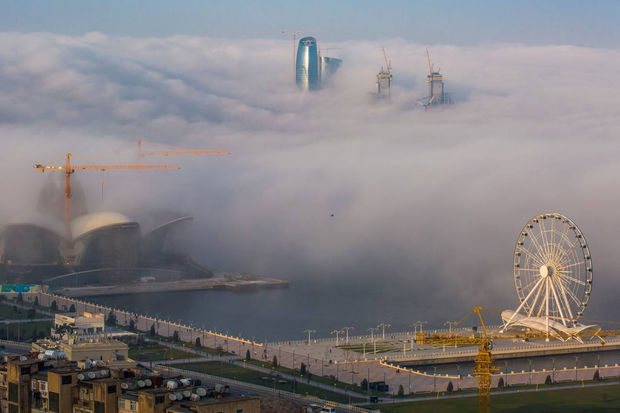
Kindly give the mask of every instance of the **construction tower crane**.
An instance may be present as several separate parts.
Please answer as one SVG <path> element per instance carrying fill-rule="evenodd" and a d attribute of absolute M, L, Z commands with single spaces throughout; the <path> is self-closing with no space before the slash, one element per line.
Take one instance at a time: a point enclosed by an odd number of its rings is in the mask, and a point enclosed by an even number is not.
<path fill-rule="evenodd" d="M 296 41 L 297 35 L 301 34 L 301 32 L 294 30 L 282 30 L 281 33 L 285 35 L 292 35 L 293 45 L 293 76 L 294 74 L 293 80 L 296 81 Z"/>
<path fill-rule="evenodd" d="M 386 70 L 388 74 L 391 74 L 392 69 L 391 65 L 391 61 L 392 60 L 388 59 L 387 54 L 384 47 L 382 45 L 382 51 L 384 59 L 386 66 Z"/>
<path fill-rule="evenodd" d="M 177 155 L 229 155 L 230 151 L 220 150 L 211 150 L 189 149 L 184 149 L 162 144 L 151 143 L 143 140 L 137 140 L 137 151 L 140 158 L 149 155 L 158 155 L 162 156 Z M 153 149 L 144 149 L 145 146 L 153 147 Z"/>
<path fill-rule="evenodd" d="M 476 306 L 462 318 L 452 325 L 452 329 L 447 333 L 418 333 L 415 341 L 421 344 L 442 345 L 478 346 L 478 352 L 474 360 L 475 365 L 473 373 L 477 378 L 479 399 L 479 413 L 488 413 L 490 409 L 490 396 L 491 378 L 494 372 L 500 369 L 494 365 L 492 354 L 494 340 L 503 340 L 544 339 L 548 337 L 546 332 L 529 331 L 516 334 L 501 333 L 497 334 L 489 334 L 481 313 L 485 308 Z M 453 329 L 474 313 L 478 316 L 483 333 L 468 337 L 456 334 Z M 596 332 L 578 333 L 573 337 L 588 338 L 599 338 L 605 344 L 604 337 L 620 336 L 620 330 L 601 330 Z"/>
<path fill-rule="evenodd" d="M 65 173 L 64 200 L 64 218 L 65 232 L 64 253 L 66 264 L 72 265 L 73 261 L 72 250 L 71 211 L 71 200 L 72 196 L 71 181 L 71 177 L 77 170 L 92 171 L 123 170 L 162 170 L 181 169 L 176 165 L 140 164 L 99 164 L 77 165 L 71 163 L 71 158 L 75 155 L 67 153 L 65 159 L 65 166 L 48 166 L 37 163 L 33 167 L 43 173 L 48 170 L 55 171 L 59 171 Z"/>

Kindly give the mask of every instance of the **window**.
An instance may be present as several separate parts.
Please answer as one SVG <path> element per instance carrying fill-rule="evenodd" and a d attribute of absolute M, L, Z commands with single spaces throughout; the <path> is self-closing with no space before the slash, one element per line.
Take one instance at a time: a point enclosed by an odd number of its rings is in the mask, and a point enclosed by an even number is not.
<path fill-rule="evenodd" d="M 15 383 L 9 383 L 8 390 L 9 392 L 8 397 L 8 401 L 17 403 L 18 401 L 18 385 Z"/>
<path fill-rule="evenodd" d="M 124 409 L 125 409 L 125 400 L 123 399 L 119 399 L 119 408 Z"/>
<path fill-rule="evenodd" d="M 130 401 L 130 411 L 136 411 L 136 406 L 137 408 L 136 404 L 138 404 L 134 401 Z"/>
<path fill-rule="evenodd" d="M 238 413 L 243 413 L 243 409 L 239 409 L 235 412 Z"/>
<path fill-rule="evenodd" d="M 116 385 L 108 385 L 107 389 L 107 393 L 110 394 L 116 393 Z"/>
<path fill-rule="evenodd" d="M 59 410 L 59 394 L 55 392 L 50 392 L 49 395 L 49 410 L 58 412 Z"/>
<path fill-rule="evenodd" d="M 165 396 L 156 396 L 155 399 L 155 404 L 160 404 L 165 402 Z"/>
<path fill-rule="evenodd" d="M 72 377 L 69 375 L 65 375 L 67 376 L 62 376 L 62 381 L 61 381 L 63 385 L 71 384 L 72 382 Z"/>

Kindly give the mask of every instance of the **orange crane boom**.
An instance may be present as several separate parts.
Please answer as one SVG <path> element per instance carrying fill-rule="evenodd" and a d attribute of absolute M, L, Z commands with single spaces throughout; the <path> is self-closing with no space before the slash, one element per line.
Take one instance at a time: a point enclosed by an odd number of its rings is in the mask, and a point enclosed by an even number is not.
<path fill-rule="evenodd" d="M 80 165 L 72 165 L 71 160 L 72 154 L 67 152 L 64 166 L 48 166 L 40 164 L 35 164 L 34 168 L 42 172 L 48 170 L 64 172 L 65 176 L 64 199 L 64 214 L 65 236 L 65 257 L 70 265 L 72 261 L 71 252 L 71 242 L 72 238 L 71 227 L 71 199 L 72 195 L 71 182 L 71 176 L 77 170 L 101 171 L 112 170 L 164 170 L 181 169 L 176 165 L 139 164 L 102 164 Z"/>
<path fill-rule="evenodd" d="M 382 49 L 384 60 L 385 60 L 386 68 L 388 74 L 391 73 L 392 68 L 391 65 L 391 60 L 388 59 L 386 52 L 384 47 L 382 45 Z"/>
<path fill-rule="evenodd" d="M 139 157 L 143 157 L 149 155 L 169 156 L 170 155 L 228 155 L 231 153 L 229 151 L 221 150 L 211 150 L 189 149 L 174 148 L 166 145 L 155 144 L 147 142 L 143 140 L 138 140 L 137 144 Z M 162 149 L 144 150 L 143 145 L 148 145 L 160 147 Z"/>
<path fill-rule="evenodd" d="M 431 62 L 430 55 L 427 47 L 426 49 L 427 62 L 428 64 L 429 70 L 429 74 L 430 76 L 433 72 L 433 66 Z"/>

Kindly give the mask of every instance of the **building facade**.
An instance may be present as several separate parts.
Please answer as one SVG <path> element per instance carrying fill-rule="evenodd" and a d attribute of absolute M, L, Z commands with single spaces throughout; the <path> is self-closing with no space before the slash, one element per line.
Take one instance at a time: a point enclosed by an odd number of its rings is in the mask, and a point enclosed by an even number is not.
<path fill-rule="evenodd" d="M 299 89 L 303 91 L 316 90 L 320 88 L 320 73 L 318 49 L 317 43 L 315 37 L 303 37 L 299 42 L 297 51 L 296 66 L 296 83 Z"/>

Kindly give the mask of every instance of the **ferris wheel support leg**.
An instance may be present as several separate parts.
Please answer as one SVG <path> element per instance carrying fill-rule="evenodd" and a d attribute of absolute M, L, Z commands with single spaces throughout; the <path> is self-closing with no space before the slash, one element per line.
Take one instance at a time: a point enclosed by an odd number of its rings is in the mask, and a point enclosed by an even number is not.
<path fill-rule="evenodd" d="M 535 285 L 530 292 L 526 297 L 521 303 L 517 309 L 505 324 L 504 328 L 501 330 L 505 330 L 510 324 L 518 313 L 520 312 L 531 296 L 538 287 L 543 280 L 542 277 Z M 502 332 L 504 331 L 499 331 Z"/>

